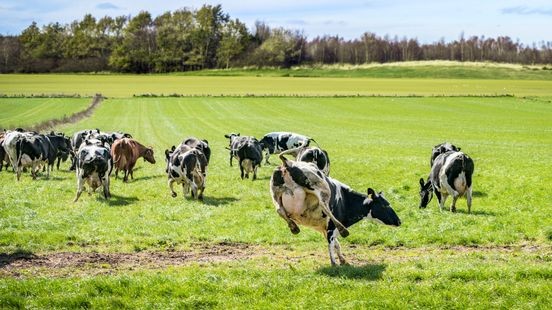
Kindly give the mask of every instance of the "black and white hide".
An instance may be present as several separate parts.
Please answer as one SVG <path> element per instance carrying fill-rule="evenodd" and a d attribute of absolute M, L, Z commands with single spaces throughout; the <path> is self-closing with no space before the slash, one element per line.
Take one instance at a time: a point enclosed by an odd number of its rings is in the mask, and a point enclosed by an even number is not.
<path fill-rule="evenodd" d="M 15 146 L 16 153 L 15 156 L 16 159 L 15 164 L 16 177 L 19 182 L 23 168 L 31 167 L 31 172 L 33 179 L 36 179 L 38 170 L 42 167 L 46 167 L 47 178 L 49 178 L 50 172 L 50 167 L 52 167 L 56 158 L 56 152 L 47 136 L 39 134 L 33 134 L 31 135 L 24 135 L 17 139 Z"/>
<path fill-rule="evenodd" d="M 257 168 L 261 165 L 262 161 L 262 148 L 259 142 L 256 138 L 252 137 L 247 137 L 239 147 L 237 152 L 238 162 L 239 160 L 240 173 L 242 179 L 249 178 L 249 174 L 253 173 L 252 180 L 256 180 L 257 176 Z"/>
<path fill-rule="evenodd" d="M 191 197 L 202 200 L 205 187 L 205 182 L 206 176 L 204 172 L 207 165 L 207 161 L 205 155 L 199 150 L 182 144 L 178 149 L 173 147 L 172 152 L 168 150 L 165 150 L 165 154 L 167 165 L 166 171 L 168 176 L 168 185 L 170 189 L 172 197 L 176 197 L 177 193 L 173 189 L 174 183 L 182 184 L 183 192 L 183 197 L 185 197 L 187 193 L 191 192 Z"/>
<path fill-rule="evenodd" d="M 56 153 L 57 164 L 56 165 L 58 171 L 59 169 L 60 163 L 66 161 L 71 153 L 72 149 L 71 142 L 70 138 L 66 136 L 62 133 L 56 133 L 52 132 L 47 135 L 48 138 L 52 144 L 53 148 Z"/>
<path fill-rule="evenodd" d="M 182 142 L 181 145 L 186 145 L 199 150 L 205 155 L 208 164 L 210 160 L 211 154 L 211 149 L 210 149 L 208 141 L 204 139 L 202 140 L 199 139 L 194 137 L 189 137 Z"/>
<path fill-rule="evenodd" d="M 80 146 L 76 154 L 77 193 L 74 202 L 78 200 L 80 196 L 85 189 L 85 184 L 89 185 L 89 195 L 99 187 L 103 187 L 103 195 L 105 199 L 109 199 L 111 197 L 110 190 L 110 179 L 109 179 L 113 166 L 112 159 L 109 148 L 105 146 L 103 142 L 95 139 L 87 139 Z"/>
<path fill-rule="evenodd" d="M 454 198 L 449 211 L 456 212 L 456 202 L 459 197 L 466 196 L 467 201 L 468 213 L 471 213 L 472 195 L 472 177 L 474 170 L 474 163 L 472 159 L 462 152 L 449 151 L 436 157 L 426 183 L 421 177 L 420 182 L 420 208 L 425 208 L 435 194 L 438 200 L 440 210 L 443 210 L 446 200 L 449 195 Z"/>
<path fill-rule="evenodd" d="M 264 135 L 260 142 L 262 147 L 265 152 L 265 161 L 268 165 L 269 161 L 269 156 L 272 154 L 279 154 L 285 151 L 290 151 L 285 154 L 290 154 L 296 157 L 298 151 L 302 148 L 309 146 L 310 141 L 314 141 L 312 138 L 302 135 L 290 132 L 271 132 Z"/>
<path fill-rule="evenodd" d="M 249 137 L 247 136 L 240 136 L 240 133 L 229 133 L 231 134 L 226 134 L 225 137 L 229 139 L 229 147 L 227 148 L 230 152 L 229 161 L 230 166 L 232 166 L 232 159 L 235 158 L 239 160 L 238 157 L 238 151 L 240 147 Z"/>
<path fill-rule="evenodd" d="M 432 167 L 435 159 L 440 155 L 450 151 L 455 151 L 459 152 L 461 149 L 460 147 L 456 147 L 456 146 L 448 142 L 443 142 L 443 143 L 436 145 L 432 148 L 432 154 L 430 160 L 430 167 Z"/>
<path fill-rule="evenodd" d="M 292 233 L 296 234 L 300 232 L 298 225 L 308 226 L 320 232 L 327 240 L 331 264 L 336 265 L 336 254 L 340 264 L 346 264 L 346 260 L 341 253 L 341 249 L 337 239 L 339 235 L 347 237 L 349 233 L 347 228 L 361 220 L 367 218 L 386 225 L 399 226 L 401 222 L 389 203 L 382 195 L 369 188 L 366 195 L 354 191 L 344 184 L 336 180 L 326 176 L 312 163 L 287 160 L 280 154 L 283 164 L 275 169 L 270 181 L 270 190 L 273 202 L 279 215 L 286 221 Z"/>
<path fill-rule="evenodd" d="M 297 156 L 297 161 L 310 162 L 314 163 L 326 176 L 329 176 L 330 168 L 330 160 L 327 152 L 317 147 L 305 147 L 300 150 Z"/>

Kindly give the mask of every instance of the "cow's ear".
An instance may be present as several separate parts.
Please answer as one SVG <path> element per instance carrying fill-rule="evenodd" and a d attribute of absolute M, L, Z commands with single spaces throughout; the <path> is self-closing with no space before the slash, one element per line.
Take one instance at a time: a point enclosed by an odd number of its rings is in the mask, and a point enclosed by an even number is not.
<path fill-rule="evenodd" d="M 201 140 L 207 144 L 209 144 L 209 142 L 205 139 Z"/>
<path fill-rule="evenodd" d="M 367 191 L 368 196 L 372 196 L 373 199 L 376 195 L 375 191 L 371 188 L 368 188 Z"/>
<path fill-rule="evenodd" d="M 237 133 L 236 136 L 240 136 L 240 133 Z"/>
<path fill-rule="evenodd" d="M 462 150 L 461 149 L 459 146 L 457 149 L 458 152 Z"/>
<path fill-rule="evenodd" d="M 174 152 L 176 148 L 174 145 L 171 147 L 171 151 Z"/>
<path fill-rule="evenodd" d="M 226 138 L 230 138 L 230 135 L 229 134 L 225 134 L 224 137 Z"/>
<path fill-rule="evenodd" d="M 167 159 L 170 157 L 170 153 L 168 149 L 165 150 L 165 155 Z"/>
<path fill-rule="evenodd" d="M 425 183 L 423 179 L 424 178 L 420 178 L 419 182 L 422 188 L 424 186 L 425 184 Z"/>

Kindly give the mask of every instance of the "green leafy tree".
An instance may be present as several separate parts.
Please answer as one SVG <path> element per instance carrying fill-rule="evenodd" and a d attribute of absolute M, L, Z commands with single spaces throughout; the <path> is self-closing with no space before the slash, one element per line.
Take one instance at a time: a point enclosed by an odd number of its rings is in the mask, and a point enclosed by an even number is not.
<path fill-rule="evenodd" d="M 155 53 L 155 35 L 152 18 L 150 12 L 143 11 L 129 21 L 128 26 L 124 29 L 122 42 L 116 47 L 111 55 L 109 62 L 114 69 L 125 72 L 145 73 L 152 72 L 153 66 L 153 57 Z"/>
<path fill-rule="evenodd" d="M 242 23 L 237 19 L 235 20 L 231 20 L 225 24 L 222 29 L 222 34 L 219 47 L 217 53 L 217 58 L 219 63 L 219 67 L 229 68 L 231 61 L 243 53 L 250 41 L 250 37 L 246 25 Z"/>

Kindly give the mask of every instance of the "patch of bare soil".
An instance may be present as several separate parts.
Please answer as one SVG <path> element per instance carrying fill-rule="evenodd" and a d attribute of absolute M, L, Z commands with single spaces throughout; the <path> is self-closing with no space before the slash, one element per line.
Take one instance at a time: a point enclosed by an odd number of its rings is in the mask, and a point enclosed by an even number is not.
<path fill-rule="evenodd" d="M 225 262 L 252 258 L 266 253 L 260 248 L 247 244 L 222 242 L 217 244 L 207 245 L 203 244 L 189 251 L 142 252 L 132 253 L 95 253 L 63 252 L 38 255 L 26 253 L 0 254 L 0 277 L 20 277 L 26 274 L 35 275 L 43 275 L 68 276 L 82 273 L 89 274 L 108 274 L 123 270 L 146 269 L 158 269 L 173 266 L 180 266 L 192 263 L 210 263 Z"/>

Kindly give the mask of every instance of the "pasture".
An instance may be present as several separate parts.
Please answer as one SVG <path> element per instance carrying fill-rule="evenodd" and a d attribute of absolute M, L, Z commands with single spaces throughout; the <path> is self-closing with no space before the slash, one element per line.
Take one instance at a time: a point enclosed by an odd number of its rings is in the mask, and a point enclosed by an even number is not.
<path fill-rule="evenodd" d="M 297 308 L 339 307 L 440 308 L 545 308 L 552 300 L 552 227 L 551 212 L 552 106 L 548 98 L 486 97 L 435 97 L 282 98 L 196 97 L 192 98 L 113 98 L 105 100 L 90 118 L 57 129 L 69 133 L 86 128 L 129 131 L 140 142 L 154 147 L 157 165 L 139 161 L 134 180 L 126 184 L 112 178 L 112 200 L 104 201 L 99 194 L 83 195 L 78 203 L 72 204 L 76 189 L 75 174 L 64 169 L 34 181 L 26 174 L 19 183 L 11 172 L 0 171 L 0 307 L 84 307 Z M 353 265 L 330 268 L 325 240 L 317 233 L 303 226 L 300 235 L 292 235 L 274 209 L 269 195 L 268 180 L 279 159 L 271 157 L 272 166 L 261 166 L 258 181 L 240 180 L 238 166 L 229 167 L 226 133 L 234 132 L 259 137 L 268 131 L 293 131 L 310 135 L 331 155 L 331 176 L 364 193 L 368 187 L 383 191 L 404 224 L 397 229 L 362 221 L 351 228 L 351 236 L 341 240 L 344 254 Z M 435 200 L 424 210 L 419 210 L 418 179 L 428 175 L 431 146 L 446 140 L 458 145 L 475 160 L 473 213 L 468 215 L 464 199 L 458 201 L 458 213 L 440 212 Z M 171 198 L 166 182 L 163 151 L 189 135 L 207 139 L 213 149 L 204 203 L 181 197 Z M 137 92 L 170 93 L 161 83 L 141 88 L 111 86 L 103 95 L 125 97 Z M 551 95 L 546 81 L 530 81 L 525 91 Z M 464 81 L 468 93 L 487 94 L 479 80 Z M 319 94 L 341 94 L 334 88 L 324 88 L 324 81 L 311 79 Z M 30 86 L 24 91 L 33 92 L 33 81 L 55 76 L 27 76 Z M 496 85 L 525 87 L 517 81 L 496 81 Z M 440 85 L 428 85 L 428 91 L 438 95 Z M 68 87 L 72 91 L 88 95 L 88 90 Z M 3 98 L 0 103 L 7 106 L 16 99 Z M 90 85 L 90 93 L 105 86 Z M 63 99 L 42 99 L 52 104 Z M 245 82 L 233 76 L 236 85 Z M 363 85 L 371 85 L 371 80 L 363 79 Z M 278 90 L 270 80 L 266 86 Z"/>

